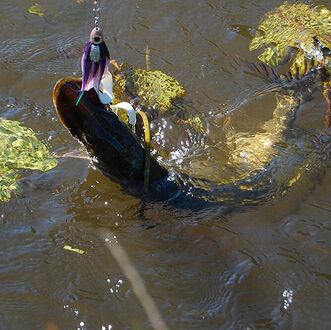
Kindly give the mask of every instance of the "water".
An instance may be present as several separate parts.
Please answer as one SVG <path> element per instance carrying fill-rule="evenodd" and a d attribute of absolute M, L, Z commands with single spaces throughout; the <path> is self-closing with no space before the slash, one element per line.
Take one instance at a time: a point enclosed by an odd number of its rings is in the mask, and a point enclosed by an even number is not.
<path fill-rule="evenodd" d="M 237 329 L 274 328 L 304 328 L 325 329 L 331 322 L 329 310 L 330 300 L 330 193 L 331 165 L 329 160 L 314 171 L 303 173 L 304 178 L 285 195 L 259 206 L 242 208 L 225 214 L 222 209 L 206 209 L 199 212 L 168 208 L 159 203 L 147 204 L 145 212 L 147 223 L 139 218 L 140 199 L 124 194 L 119 185 L 109 180 L 82 160 L 63 158 L 55 169 L 45 173 L 26 173 L 33 186 L 25 187 L 22 197 L 0 205 L 0 329 L 96 329 L 149 328 L 148 320 L 127 279 L 98 234 L 100 230 L 110 231 L 129 255 L 169 328 L 233 328 Z M 258 53 L 249 53 L 248 45 L 264 13 L 280 5 L 282 1 L 172 1 L 124 1 L 102 2 L 101 23 L 112 58 L 145 68 L 145 51 L 147 44 L 151 51 L 151 67 L 171 74 L 185 86 L 192 110 L 209 124 L 209 144 L 205 152 L 196 157 L 191 148 L 179 148 L 186 135 L 161 136 L 171 163 L 184 171 L 193 168 L 212 176 L 213 170 L 229 156 L 225 141 L 226 132 L 222 115 L 232 110 L 231 126 L 256 133 L 266 120 L 270 119 L 276 100 L 271 94 L 255 100 L 250 96 L 265 86 L 265 82 L 250 75 L 234 60 L 235 53 L 254 61 Z M 29 14 L 28 9 L 34 2 L 22 0 L 15 1 L 3 0 L 0 5 L 1 20 L 0 59 L 0 115 L 5 118 L 20 121 L 38 133 L 38 138 L 48 142 L 52 152 L 59 154 L 81 148 L 58 120 L 51 98 L 54 83 L 64 76 L 80 74 L 79 56 L 89 34 L 93 20 L 91 3 L 62 0 L 39 2 L 46 12 L 44 17 Z M 301 106 L 293 129 L 304 129 L 307 142 L 315 140 L 324 124 L 325 101 L 320 93 L 315 93 L 313 101 Z M 83 255 L 62 249 L 66 245 L 85 250 Z M 328 5 L 327 0 L 313 3 Z"/>

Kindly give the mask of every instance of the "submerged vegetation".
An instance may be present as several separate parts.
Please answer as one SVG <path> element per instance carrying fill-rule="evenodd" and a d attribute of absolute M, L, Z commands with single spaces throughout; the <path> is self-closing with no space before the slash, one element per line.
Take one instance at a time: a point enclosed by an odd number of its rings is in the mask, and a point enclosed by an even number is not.
<path fill-rule="evenodd" d="M 52 169 L 57 165 L 57 160 L 51 157 L 49 151 L 44 143 L 40 142 L 36 137 L 34 132 L 28 128 L 20 126 L 19 122 L 3 119 L 0 118 L 0 197 L 0 201 L 7 201 L 11 198 L 11 194 L 17 192 L 19 188 L 18 181 L 21 177 L 19 170 L 22 169 L 27 169 L 45 171 Z"/>
<path fill-rule="evenodd" d="M 323 6 L 319 6 L 312 8 L 305 4 L 298 2 L 292 5 L 284 1 L 282 5 L 271 12 L 266 14 L 265 18 L 258 28 L 258 32 L 251 42 L 248 49 L 253 50 L 263 47 L 265 48 L 264 52 L 258 56 L 261 61 L 273 67 L 277 66 L 288 59 L 290 48 L 298 50 L 293 62 L 293 71 L 295 65 L 302 67 L 303 59 L 314 59 L 316 62 L 320 60 L 314 39 L 317 38 L 324 47 L 331 49 L 331 38 L 330 34 L 331 28 L 331 11 Z M 330 61 L 330 54 L 326 60 Z M 330 62 L 327 69 L 330 70 Z"/>
<path fill-rule="evenodd" d="M 316 68 L 320 68 L 324 74 L 322 75 L 323 93 L 327 103 L 326 128 L 329 128 L 331 124 L 331 91 L 330 86 L 331 64 L 331 38 L 330 34 L 331 28 L 331 11 L 323 6 L 318 6 L 312 7 L 308 5 L 298 2 L 291 5 L 286 1 L 282 5 L 271 12 L 266 14 L 264 19 L 258 28 L 257 34 L 250 43 L 250 50 L 254 50 L 264 47 L 264 51 L 257 57 L 263 62 L 270 66 L 275 67 L 292 59 L 290 71 L 290 74 L 298 79 L 312 69 Z M 296 54 L 292 57 L 293 52 Z"/>

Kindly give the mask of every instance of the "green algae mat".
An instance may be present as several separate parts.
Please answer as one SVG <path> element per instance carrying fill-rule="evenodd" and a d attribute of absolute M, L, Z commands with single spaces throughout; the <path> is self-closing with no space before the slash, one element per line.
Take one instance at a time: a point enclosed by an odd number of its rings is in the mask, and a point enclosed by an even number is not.
<path fill-rule="evenodd" d="M 19 189 L 19 185 L 18 181 L 21 177 L 20 172 L 21 169 L 27 169 L 45 171 L 52 169 L 57 165 L 57 160 L 51 156 L 47 146 L 36 138 L 35 134 L 31 129 L 21 126 L 19 122 L 4 119 L 0 118 L 0 201 L 9 201 L 13 194 L 17 193 Z"/>

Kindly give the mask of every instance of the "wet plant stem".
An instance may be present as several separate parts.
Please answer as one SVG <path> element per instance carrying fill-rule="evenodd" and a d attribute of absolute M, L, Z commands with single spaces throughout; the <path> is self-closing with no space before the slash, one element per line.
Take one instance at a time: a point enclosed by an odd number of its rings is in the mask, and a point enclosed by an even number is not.
<path fill-rule="evenodd" d="M 104 229 L 99 231 L 100 236 L 104 241 L 106 246 L 116 261 L 131 285 L 133 291 L 137 298 L 141 304 L 153 328 L 159 330 L 166 330 L 168 329 L 156 305 L 151 297 L 148 293 L 142 279 L 140 275 L 129 258 L 126 252 L 111 232 Z"/>

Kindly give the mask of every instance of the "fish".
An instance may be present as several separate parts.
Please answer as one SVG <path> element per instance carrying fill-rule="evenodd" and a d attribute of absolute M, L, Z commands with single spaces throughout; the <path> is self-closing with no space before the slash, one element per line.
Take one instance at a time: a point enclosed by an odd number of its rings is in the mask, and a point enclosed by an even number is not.
<path fill-rule="evenodd" d="M 150 182 L 147 193 L 143 196 L 146 152 L 142 143 L 124 122 L 101 102 L 95 89 L 91 89 L 85 93 L 80 103 L 76 107 L 76 100 L 81 90 L 82 78 L 67 77 L 57 82 L 54 88 L 53 97 L 54 105 L 61 121 L 75 139 L 84 145 L 92 162 L 104 175 L 121 184 L 125 192 L 148 201 L 159 201 L 176 207 L 194 210 L 200 210 L 219 205 L 225 211 L 262 203 L 278 194 L 282 195 L 296 182 L 302 177 L 297 172 L 305 172 L 305 169 L 317 167 L 322 161 L 313 153 L 302 156 L 294 155 L 292 160 L 287 159 L 296 151 L 295 147 L 285 150 L 278 156 L 268 159 L 262 167 L 253 168 L 243 177 L 238 177 L 236 181 L 220 184 L 204 179 L 196 178 L 163 166 L 151 155 L 150 164 Z M 275 118 L 271 125 L 266 125 L 266 129 L 271 126 L 273 130 L 278 127 L 279 132 L 270 132 L 280 137 L 295 114 L 295 110 L 298 104 L 292 97 L 286 96 L 279 104 L 274 113 Z M 257 138 L 247 139 L 246 143 L 258 143 L 262 141 L 259 135 Z M 284 164 L 292 163 L 288 175 L 284 174 Z M 266 149 L 263 144 L 260 150 L 264 154 Z M 267 149 L 273 150 L 273 146 L 268 144 Z M 286 119 L 286 112 L 292 118 Z M 277 141 L 270 142 L 277 145 Z M 277 121 L 280 125 L 274 125 Z M 280 173 L 276 172 L 279 167 Z"/>
<path fill-rule="evenodd" d="M 101 102 L 96 91 L 93 88 L 85 92 L 85 96 L 76 107 L 76 100 L 81 91 L 83 82 L 81 78 L 74 78 L 68 77 L 57 82 L 54 89 L 53 97 L 54 105 L 63 124 L 78 141 L 85 146 L 92 161 L 105 175 L 118 182 L 137 191 L 143 186 L 144 178 L 144 163 L 146 155 L 143 147 L 138 139 L 131 131 L 125 123 L 121 121 L 115 113 L 107 109 L 105 105 Z M 168 171 L 152 157 L 150 167 L 150 180 L 153 182 L 159 181 L 167 177 Z"/>

